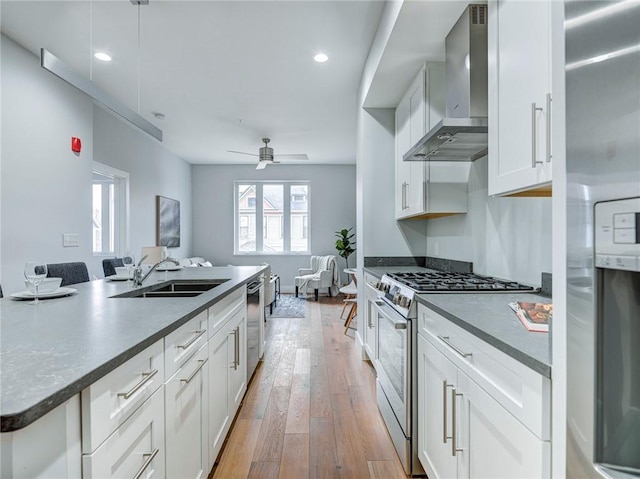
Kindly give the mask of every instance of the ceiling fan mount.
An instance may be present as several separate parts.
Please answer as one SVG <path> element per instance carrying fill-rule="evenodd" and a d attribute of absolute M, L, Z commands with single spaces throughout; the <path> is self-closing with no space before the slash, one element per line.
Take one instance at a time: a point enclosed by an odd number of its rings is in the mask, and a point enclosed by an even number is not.
<path fill-rule="evenodd" d="M 271 139 L 266 137 L 261 139 L 265 146 L 260 147 L 257 156 L 256 154 L 232 150 L 227 150 L 227 152 L 258 157 L 258 164 L 256 169 L 263 169 L 269 164 L 279 164 L 281 159 L 288 160 L 309 160 L 308 156 L 305 154 L 286 154 L 274 155 L 274 149 L 267 145 L 270 143 Z"/>

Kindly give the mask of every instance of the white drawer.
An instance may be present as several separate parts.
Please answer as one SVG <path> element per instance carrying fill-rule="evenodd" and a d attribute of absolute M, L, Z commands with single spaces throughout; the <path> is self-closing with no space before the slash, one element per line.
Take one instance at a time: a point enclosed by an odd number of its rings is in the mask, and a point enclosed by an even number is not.
<path fill-rule="evenodd" d="M 165 377 L 163 354 L 163 341 L 159 340 L 155 343 L 85 389 L 81 392 L 82 424 L 82 447 L 83 453 L 91 453 L 137 409 L 146 400 L 163 384 Z"/>
<path fill-rule="evenodd" d="M 209 337 L 211 337 L 241 308 L 246 308 L 246 285 L 232 292 L 210 307 L 208 311 L 209 333 Z"/>
<path fill-rule="evenodd" d="M 156 477 L 161 478 L 165 476 L 164 421 L 164 391 L 162 387 L 139 408 L 92 454 L 86 454 L 82 456 L 83 479 L 115 477 L 136 477 L 139 472 L 141 477 Z"/>
<path fill-rule="evenodd" d="M 165 360 L 165 377 L 168 378 L 172 376 L 177 369 L 207 342 L 207 312 L 203 311 L 171 333 L 164 338 Z"/>
<path fill-rule="evenodd" d="M 550 380 L 465 330 L 420 303 L 418 309 L 418 334 L 422 335 L 451 360 L 458 368 L 464 372 L 540 439 L 550 441 Z"/>

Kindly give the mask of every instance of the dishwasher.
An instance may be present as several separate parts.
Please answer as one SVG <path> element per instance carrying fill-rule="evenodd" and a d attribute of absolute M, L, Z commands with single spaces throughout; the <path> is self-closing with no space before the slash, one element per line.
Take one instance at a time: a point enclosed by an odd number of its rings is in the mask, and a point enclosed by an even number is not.
<path fill-rule="evenodd" d="M 248 384 L 256 368 L 262 352 L 261 347 L 264 326 L 262 321 L 264 312 L 263 304 L 264 286 L 262 279 L 252 282 L 247 285 L 247 315 L 246 320 L 247 342 L 247 384 Z"/>

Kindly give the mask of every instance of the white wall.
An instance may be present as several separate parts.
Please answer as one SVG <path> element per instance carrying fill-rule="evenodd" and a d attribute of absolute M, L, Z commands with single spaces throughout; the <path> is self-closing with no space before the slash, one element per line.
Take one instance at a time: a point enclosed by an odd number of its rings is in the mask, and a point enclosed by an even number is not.
<path fill-rule="evenodd" d="M 96 106 L 94 110 L 94 160 L 129 173 L 130 185 L 130 241 L 131 249 L 139 260 L 141 246 L 152 246 L 156 244 L 156 195 L 164 196 L 180 201 L 181 246 L 177 248 L 169 248 L 169 256 L 177 258 L 191 256 L 192 236 L 192 216 L 191 165 L 163 147 L 160 143 L 134 127 Z M 97 258 L 92 262 L 102 278 L 101 258 Z"/>
<path fill-rule="evenodd" d="M 358 150 L 358 170 L 359 186 L 362 191 L 362 199 L 359 208 L 363 224 L 361 228 L 363 232 L 360 252 L 363 257 L 380 256 L 424 256 L 426 252 L 426 221 L 405 221 L 399 222 L 395 220 L 395 118 L 394 109 L 360 109 L 359 122 L 364 141 L 360 142 Z"/>
<path fill-rule="evenodd" d="M 92 102 L 86 96 L 40 67 L 38 59 L 3 35 L 1 44 L 2 80 L 2 226 L 2 243 L 0 277 L 5 295 L 24 289 L 23 264 L 29 260 L 42 260 L 48 262 L 59 262 L 89 259 L 91 255 L 91 243 L 92 119 Z M 76 248 L 62 248 L 62 233 L 79 233 L 80 246 Z M 81 137 L 83 145 L 82 152 L 76 156 L 70 149 L 71 136 Z"/>
<path fill-rule="evenodd" d="M 427 220 L 427 255 L 473 262 L 474 272 L 519 281 L 526 284 L 540 286 L 540 272 L 552 272 L 552 219 L 551 198 L 488 197 L 487 157 L 475 161 L 472 165 L 468 188 L 468 214 Z"/>
<path fill-rule="evenodd" d="M 234 217 L 233 186 L 235 180 L 299 180 L 310 181 L 310 238 L 313 255 L 336 254 L 334 232 L 343 228 L 353 227 L 359 247 L 359 235 L 356 229 L 356 198 L 355 167 L 351 165 L 300 165 L 282 164 L 268 167 L 263 170 L 256 170 L 254 165 L 192 165 L 193 202 L 193 254 L 204 257 L 217 265 L 252 265 L 267 262 L 271 264 L 273 272 L 281 276 L 282 291 L 293 291 L 293 279 L 299 267 L 309 267 L 310 255 L 234 255 Z M 340 269 L 345 267 L 344 259 L 338 257 Z M 353 255 L 350 259 L 350 266 L 356 266 Z"/>
<path fill-rule="evenodd" d="M 2 40 L 2 74 L 1 219 L 0 281 L 6 294 L 24 289 L 22 264 L 29 259 L 41 259 L 49 263 L 73 261 L 86 261 L 91 274 L 102 277 L 101 258 L 93 258 L 91 243 L 92 232 L 91 223 L 92 200 L 91 191 L 93 159 L 131 173 L 131 244 L 133 248 L 155 244 L 155 195 L 169 196 L 181 201 L 183 245 L 175 255 L 190 256 L 191 236 L 191 222 L 190 165 L 164 149 L 161 145 L 127 124 L 96 107 L 90 98 L 40 67 L 38 58 L 3 35 Z M 62 248 L 62 233 L 75 233 L 79 235 L 80 247 Z M 73 135 L 82 139 L 82 151 L 78 156 L 70 151 L 70 139 Z"/>

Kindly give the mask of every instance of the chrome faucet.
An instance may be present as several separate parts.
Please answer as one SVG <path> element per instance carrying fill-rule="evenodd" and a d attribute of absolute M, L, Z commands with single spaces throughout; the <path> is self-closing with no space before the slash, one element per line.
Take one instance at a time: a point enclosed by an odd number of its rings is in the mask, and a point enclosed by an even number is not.
<path fill-rule="evenodd" d="M 161 265 L 167 262 L 171 262 L 178 266 L 179 266 L 180 262 L 172 258 L 168 257 L 154 264 L 148 272 L 143 276 L 142 271 L 141 265 L 143 261 L 148 257 L 144 256 L 135 268 L 133 274 L 133 287 L 136 288 L 141 287 L 150 274 L 154 271 Z"/>

